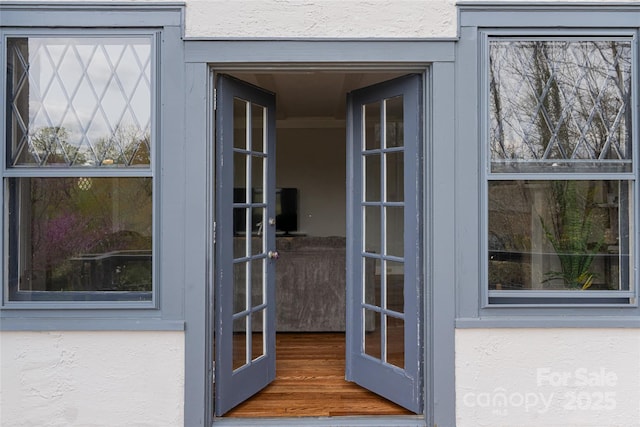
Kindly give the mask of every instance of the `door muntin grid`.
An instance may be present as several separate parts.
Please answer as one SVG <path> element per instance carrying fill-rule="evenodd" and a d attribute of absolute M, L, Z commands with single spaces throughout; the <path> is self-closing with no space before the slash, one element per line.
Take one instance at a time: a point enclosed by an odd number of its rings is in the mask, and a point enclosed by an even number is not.
<path fill-rule="evenodd" d="M 152 114 L 154 69 L 153 37 L 145 35 L 129 35 L 125 37 L 92 37 L 86 36 L 60 37 L 38 36 L 7 38 L 7 64 L 10 71 L 7 96 L 10 111 L 8 123 L 12 144 L 8 147 L 6 163 L 10 167 L 136 167 L 149 168 L 151 164 Z"/>
<path fill-rule="evenodd" d="M 234 161 L 234 232 L 233 281 L 234 285 L 233 344 L 233 371 L 238 371 L 258 361 L 267 354 L 266 313 L 267 304 L 266 295 L 267 277 L 267 245 L 265 229 L 268 221 L 266 214 L 267 207 L 265 197 L 267 193 L 266 164 L 268 154 L 266 148 L 267 124 L 265 107 L 236 97 L 233 101 L 234 135 L 233 149 Z"/>
<path fill-rule="evenodd" d="M 404 145 L 403 96 L 396 96 L 362 106 L 363 132 L 361 152 L 362 160 L 362 191 L 361 210 L 363 229 L 362 252 L 362 264 L 366 270 L 362 276 L 362 335 L 360 339 L 363 354 L 388 364 L 404 369 L 404 208 Z"/>

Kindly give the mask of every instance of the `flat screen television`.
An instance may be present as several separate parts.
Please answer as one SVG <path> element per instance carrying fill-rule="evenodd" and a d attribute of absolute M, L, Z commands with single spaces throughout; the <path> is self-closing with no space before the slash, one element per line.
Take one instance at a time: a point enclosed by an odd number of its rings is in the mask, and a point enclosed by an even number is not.
<path fill-rule="evenodd" d="M 276 191 L 276 232 L 287 234 L 298 231 L 298 188 L 278 188 Z M 245 234 L 244 217 L 243 210 L 238 209 L 234 209 L 234 235 Z M 234 188 L 234 203 L 240 203 L 244 202 L 245 188 Z M 252 233 L 256 233 L 259 231 L 262 218 L 258 214 L 252 216 Z M 258 198 L 259 191 L 253 189 L 252 194 L 252 198 L 254 202 L 262 198 Z"/>

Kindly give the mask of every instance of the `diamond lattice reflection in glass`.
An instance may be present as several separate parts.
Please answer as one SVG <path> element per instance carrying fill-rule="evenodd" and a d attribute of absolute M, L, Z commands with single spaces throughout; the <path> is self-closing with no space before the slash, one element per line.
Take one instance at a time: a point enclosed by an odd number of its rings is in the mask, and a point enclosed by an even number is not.
<path fill-rule="evenodd" d="M 149 167 L 151 147 L 152 39 L 147 36 L 129 36 L 117 38 L 76 37 L 72 38 L 50 37 L 9 38 L 7 44 L 8 92 L 11 114 L 9 125 L 11 133 L 10 166 L 48 166 L 67 167 L 126 166 Z"/>

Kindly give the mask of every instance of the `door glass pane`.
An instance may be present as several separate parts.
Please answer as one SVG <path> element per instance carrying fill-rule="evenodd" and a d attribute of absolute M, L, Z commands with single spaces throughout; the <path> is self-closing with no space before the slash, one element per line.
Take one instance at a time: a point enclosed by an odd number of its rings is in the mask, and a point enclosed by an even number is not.
<path fill-rule="evenodd" d="M 264 203 L 264 187 L 265 183 L 264 176 L 264 163 L 267 158 L 256 156 L 251 156 L 252 166 L 252 197 L 254 203 Z"/>
<path fill-rule="evenodd" d="M 246 291 L 248 262 L 234 263 L 233 292 L 233 312 L 238 313 L 247 310 Z"/>
<path fill-rule="evenodd" d="M 363 257 L 364 267 L 363 277 L 364 291 L 364 303 L 377 306 L 381 306 L 380 283 L 380 260 L 375 258 Z"/>
<path fill-rule="evenodd" d="M 242 153 L 234 152 L 234 203 L 248 203 L 246 192 L 247 186 L 247 155 Z"/>
<path fill-rule="evenodd" d="M 364 128 L 365 136 L 364 134 L 365 146 L 365 150 L 379 149 L 381 145 L 380 141 L 381 137 L 380 130 L 380 113 L 381 115 L 380 106 L 380 102 L 376 102 L 371 104 L 367 104 L 363 106 L 364 112 L 363 116 L 365 121 Z"/>
<path fill-rule="evenodd" d="M 381 246 L 380 239 L 381 231 L 380 206 L 367 206 L 362 209 L 364 209 L 364 251 L 370 253 L 381 253 Z"/>
<path fill-rule="evenodd" d="M 264 139 L 265 129 L 264 124 L 265 122 L 264 117 L 266 113 L 266 109 L 260 105 L 252 104 L 251 108 L 252 110 L 252 144 L 251 151 L 264 152 Z"/>
<path fill-rule="evenodd" d="M 365 176 L 364 187 L 365 201 L 381 201 L 381 179 L 380 175 L 381 167 L 379 154 L 368 155 L 363 156 L 364 160 Z"/>
<path fill-rule="evenodd" d="M 388 206 L 384 207 L 386 214 L 386 254 L 391 256 L 402 257 L 404 256 L 404 208 L 395 206 Z"/>
<path fill-rule="evenodd" d="M 264 271 L 264 263 L 265 259 L 261 259 L 257 260 L 252 260 L 252 307 L 260 305 L 264 303 L 264 279 L 265 279 L 263 275 Z"/>
<path fill-rule="evenodd" d="M 404 264 L 400 262 L 386 261 L 386 267 L 385 271 L 386 279 L 386 308 L 399 313 L 404 313 Z"/>
<path fill-rule="evenodd" d="M 379 312 L 364 309 L 364 346 L 365 354 L 378 359 L 382 359 L 381 336 L 382 338 L 381 317 Z"/>
<path fill-rule="evenodd" d="M 386 201 L 393 202 L 400 202 L 404 201 L 404 151 L 389 152 L 385 154 L 386 180 Z"/>
<path fill-rule="evenodd" d="M 247 113 L 248 103 L 245 101 L 234 97 L 233 109 L 234 125 L 234 148 L 244 149 L 248 149 L 247 138 Z"/>
<path fill-rule="evenodd" d="M 404 146 L 403 111 L 403 97 L 401 96 L 396 97 L 385 100 L 385 105 L 386 109 L 385 113 L 386 123 L 386 148 Z"/>
<path fill-rule="evenodd" d="M 385 316 L 387 321 L 387 341 L 386 346 L 387 353 L 386 362 L 404 369 L 405 365 L 404 364 L 404 320 L 390 316 Z"/>
<path fill-rule="evenodd" d="M 265 215 L 266 209 L 259 207 L 255 207 L 251 209 L 252 213 L 252 225 L 251 252 L 252 255 L 256 255 L 264 252 L 264 243 L 266 238 L 265 231 Z"/>
<path fill-rule="evenodd" d="M 234 259 L 246 257 L 248 253 L 247 246 L 248 242 L 247 238 L 251 235 L 249 230 L 246 216 L 247 210 L 246 208 L 234 208 L 233 211 L 234 233 L 234 251 L 233 255 Z"/>
<path fill-rule="evenodd" d="M 246 326 L 248 316 L 243 316 L 233 321 L 233 347 L 232 351 L 233 363 L 233 370 L 237 369 L 247 364 L 247 324 Z"/>
<path fill-rule="evenodd" d="M 265 310 L 260 310 L 260 311 L 252 313 L 252 354 L 251 359 L 255 360 L 265 354 L 266 343 L 265 342 L 265 331 L 263 329 L 264 322 Z"/>

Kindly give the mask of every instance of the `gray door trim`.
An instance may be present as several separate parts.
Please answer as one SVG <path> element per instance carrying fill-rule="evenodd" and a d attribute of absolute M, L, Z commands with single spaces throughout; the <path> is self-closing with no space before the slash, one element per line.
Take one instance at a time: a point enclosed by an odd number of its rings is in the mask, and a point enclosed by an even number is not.
<path fill-rule="evenodd" d="M 439 42 L 436 50 L 429 41 L 418 42 L 423 56 L 433 62 L 429 66 L 423 65 L 421 71 L 429 70 L 424 87 L 432 96 L 425 99 L 424 118 L 428 132 L 424 137 L 424 211 L 430 218 L 424 225 L 424 266 L 425 274 L 424 329 L 425 343 L 424 358 L 425 416 L 415 424 L 441 427 L 455 426 L 454 341 L 455 302 L 452 276 L 455 245 L 452 239 L 454 195 L 453 190 L 454 128 L 454 42 Z M 217 61 L 216 48 L 220 44 L 199 42 L 200 59 L 186 64 L 186 137 L 184 142 L 186 151 L 186 186 L 189 190 L 186 212 L 189 226 L 185 237 L 190 243 L 203 249 L 185 258 L 187 275 L 185 285 L 185 348 L 185 426 L 210 426 L 213 420 L 210 400 L 212 383 L 211 330 L 206 324 L 208 313 L 212 313 L 213 295 L 211 273 L 214 260 L 211 250 L 212 233 L 203 233 L 204 229 L 210 230 L 215 219 L 212 180 L 214 158 L 212 144 L 213 139 L 211 70 L 229 69 L 230 62 Z M 248 60 L 242 63 L 246 67 L 273 72 L 293 67 L 303 67 L 309 70 L 330 68 L 337 71 L 346 71 L 352 68 L 378 70 L 408 70 L 419 66 L 420 61 L 407 55 L 406 61 L 396 62 L 385 61 L 384 49 L 373 49 L 375 55 L 366 53 L 378 45 L 374 40 L 360 44 L 366 51 L 361 51 L 360 58 L 371 58 L 369 63 L 351 61 L 348 55 L 342 57 L 339 62 L 323 63 L 325 56 L 320 52 L 314 56 L 316 42 L 298 43 L 296 49 L 306 49 L 306 56 L 314 57 L 314 62 L 295 62 L 296 55 L 288 62 L 272 63 L 268 66 Z M 337 418 L 282 419 L 277 420 L 282 425 L 341 425 Z M 396 417 L 348 417 L 357 425 L 394 425 Z M 279 43 L 263 42 L 261 46 L 265 55 L 278 50 Z M 450 54 L 443 56 L 439 54 L 442 45 L 448 45 Z M 232 420 L 216 419 L 214 425 L 223 425 Z M 267 419 L 257 419 L 251 425 L 261 425 Z M 209 186 L 206 199 L 201 197 L 205 186 Z M 404 423 L 407 419 L 401 416 L 396 423 Z M 191 42 L 187 40 L 184 48 L 188 50 Z M 402 41 L 393 44 L 402 49 Z"/>

